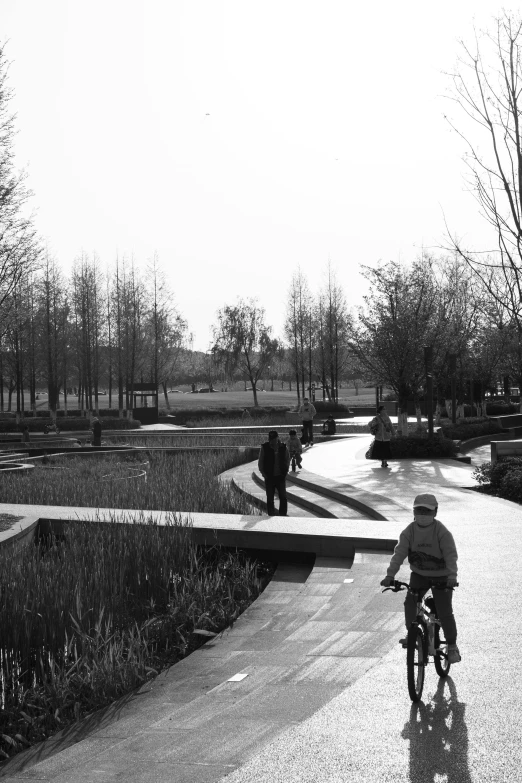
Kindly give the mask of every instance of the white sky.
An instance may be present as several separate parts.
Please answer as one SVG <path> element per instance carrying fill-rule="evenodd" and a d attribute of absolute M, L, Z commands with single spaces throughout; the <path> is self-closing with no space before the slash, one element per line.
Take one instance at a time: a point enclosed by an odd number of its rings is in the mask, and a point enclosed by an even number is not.
<path fill-rule="evenodd" d="M 39 229 L 66 270 L 78 253 L 96 251 L 104 262 L 112 262 L 118 253 L 145 262 L 157 250 L 179 307 L 194 334 L 194 348 L 207 350 L 217 309 L 241 296 L 258 296 L 276 335 L 282 335 L 287 288 L 298 264 L 316 290 L 329 258 L 352 306 L 360 304 L 365 288 L 358 264 L 374 265 L 378 260 L 411 260 L 422 248 L 440 245 L 445 237 L 443 210 L 450 226 L 470 242 L 488 244 L 474 199 L 464 190 L 463 142 L 450 129 L 442 115 L 458 113 L 442 96 L 450 83 L 443 73 L 455 66 L 459 37 L 473 38 L 473 22 L 482 27 L 503 4 L 494 1 L 440 0 L 436 3 L 339 0 L 142 0 L 0 0 L 0 35 L 7 45 L 18 117 L 17 160 L 28 169 Z"/>

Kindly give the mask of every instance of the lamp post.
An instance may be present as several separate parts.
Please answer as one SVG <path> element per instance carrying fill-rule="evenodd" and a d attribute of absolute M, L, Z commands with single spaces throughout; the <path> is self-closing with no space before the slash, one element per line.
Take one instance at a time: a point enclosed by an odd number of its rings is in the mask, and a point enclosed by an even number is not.
<path fill-rule="evenodd" d="M 426 405 L 428 421 L 428 427 L 429 437 L 433 437 L 433 382 L 432 367 L 433 351 L 432 346 L 424 346 L 424 354 L 426 374 Z"/>

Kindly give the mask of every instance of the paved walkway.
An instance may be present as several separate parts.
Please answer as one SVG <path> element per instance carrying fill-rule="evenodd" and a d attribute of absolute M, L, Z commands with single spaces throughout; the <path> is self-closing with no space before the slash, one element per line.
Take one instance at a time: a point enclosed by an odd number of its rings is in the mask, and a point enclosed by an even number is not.
<path fill-rule="evenodd" d="M 47 780 L 57 783 L 107 781 L 214 781 L 262 783 L 324 781 L 335 783 L 492 783 L 522 780 L 521 662 L 518 650 L 522 627 L 516 601 L 522 587 L 520 562 L 522 511 L 519 505 L 473 492 L 472 468 L 450 460 L 411 460 L 392 463 L 389 471 L 363 458 L 370 439 L 366 436 L 314 446 L 305 456 L 305 469 L 340 483 L 358 486 L 403 508 L 403 518 L 390 522 L 346 520 L 346 526 L 387 526 L 395 531 L 410 522 L 412 500 L 419 491 L 433 491 L 440 500 L 439 518 L 453 530 L 459 551 L 459 588 L 454 596 L 462 660 L 444 683 L 429 666 L 422 704 L 412 708 L 406 686 L 404 653 L 396 643 L 402 624 L 402 596 L 382 593 L 379 584 L 390 554 L 359 551 L 353 559 L 318 558 L 310 574 L 305 567 L 281 566 L 270 586 L 223 637 L 211 642 L 86 727 L 81 726 L 39 748 L 10 763 L 6 781 Z M 306 520 L 306 524 L 342 524 L 342 520 Z"/>

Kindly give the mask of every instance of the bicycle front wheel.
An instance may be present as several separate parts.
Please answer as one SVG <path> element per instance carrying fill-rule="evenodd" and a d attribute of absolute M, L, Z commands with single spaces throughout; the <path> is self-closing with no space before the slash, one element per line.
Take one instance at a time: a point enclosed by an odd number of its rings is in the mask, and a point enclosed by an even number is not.
<path fill-rule="evenodd" d="M 436 671 L 439 677 L 443 678 L 448 676 L 451 664 L 448 659 L 448 646 L 442 631 L 438 625 L 436 625 L 434 631 L 434 637 L 435 655 L 434 662 Z"/>
<path fill-rule="evenodd" d="M 425 652 L 426 649 L 424 629 L 420 625 L 413 623 L 410 627 L 407 638 L 407 672 L 408 688 L 410 697 L 413 702 L 418 702 L 421 698 L 423 689 L 426 659 Z"/>

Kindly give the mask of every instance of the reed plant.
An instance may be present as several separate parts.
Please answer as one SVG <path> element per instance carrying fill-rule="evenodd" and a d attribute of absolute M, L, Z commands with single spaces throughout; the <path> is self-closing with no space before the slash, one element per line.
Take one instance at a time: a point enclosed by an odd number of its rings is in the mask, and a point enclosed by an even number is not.
<path fill-rule="evenodd" d="M 190 520 L 171 515 L 166 526 L 158 526 L 144 514 L 138 524 L 70 522 L 62 538 L 50 537 L 15 552 L 0 551 L 0 758 L 6 759 L 130 691 L 191 652 L 206 639 L 193 631 L 217 633 L 228 626 L 263 589 L 273 568 L 248 560 L 244 554 L 215 548 L 205 550 L 195 547 L 191 535 Z"/>
<path fill-rule="evenodd" d="M 143 453 L 123 456 L 116 453 L 100 459 L 92 455 L 48 458 L 48 464 L 36 463 L 36 469 L 18 474 L 3 472 L 0 476 L 1 495 L 3 503 L 14 503 L 151 510 L 248 514 L 259 514 L 244 497 L 219 480 L 219 474 L 244 462 L 248 456 L 232 451 L 184 453 L 153 453 L 147 461 Z"/>

